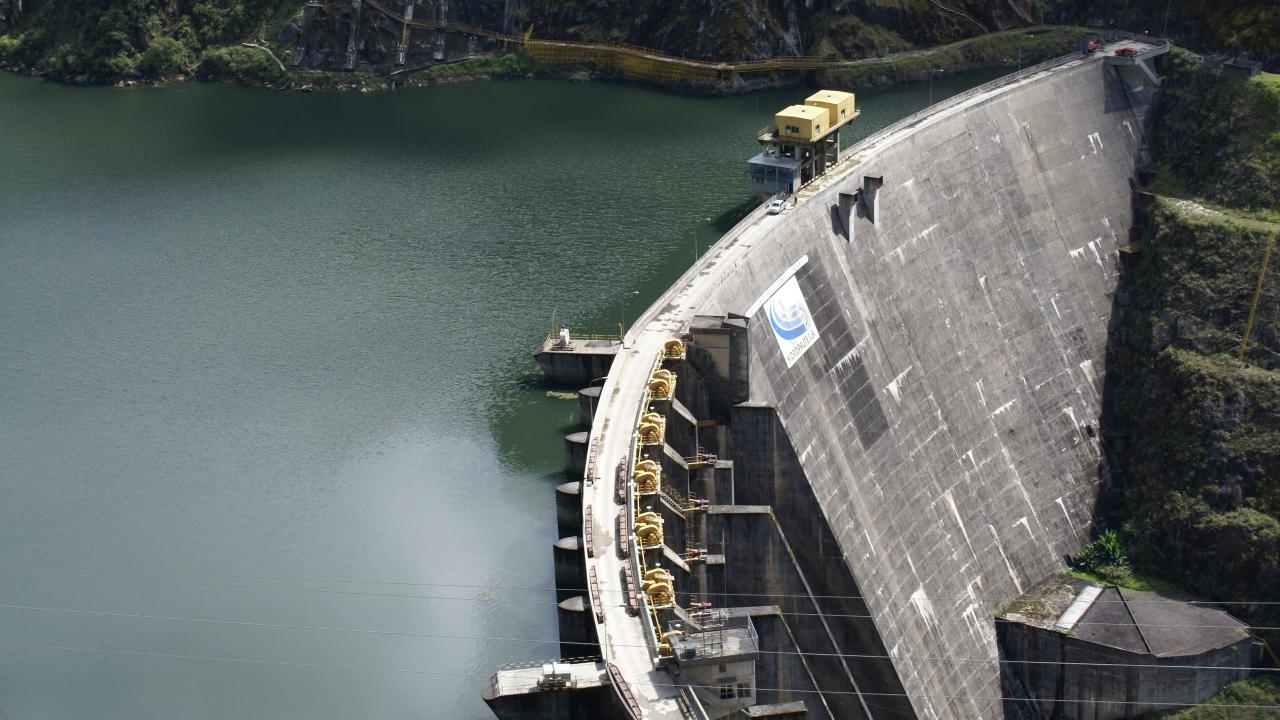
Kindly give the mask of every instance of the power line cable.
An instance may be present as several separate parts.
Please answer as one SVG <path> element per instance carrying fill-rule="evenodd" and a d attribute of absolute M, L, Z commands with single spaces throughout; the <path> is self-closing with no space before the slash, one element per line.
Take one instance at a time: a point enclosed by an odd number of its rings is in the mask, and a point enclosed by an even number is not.
<path fill-rule="evenodd" d="M 0 604 L 0 608 L 122 618 L 275 629 L 317 631 L 438 639 L 454 639 L 493 642 L 514 642 L 538 644 L 554 644 L 597 647 L 600 643 L 517 637 L 424 633 L 368 629 L 267 623 L 219 619 L 193 618 L 104 611 L 81 610 L 35 606 Z M 1166 670 L 1172 669 L 1217 670 L 1252 670 L 1260 672 L 1280 672 L 1280 669 L 1224 666 L 1163 666 L 1139 663 L 1119 663 L 1019 660 L 991 658 L 921 657 L 901 655 L 896 656 L 872 654 L 801 651 L 757 650 L 762 654 L 813 657 L 832 657 L 875 660 L 894 659 L 921 662 L 984 663 L 1071 666 L 1140 668 Z M 648 648 L 647 644 L 606 643 L 609 647 Z"/>
<path fill-rule="evenodd" d="M 213 577 L 281 582 L 302 582 L 383 585 L 421 587 L 450 587 L 467 589 L 576 592 L 586 593 L 589 589 L 577 587 L 535 586 L 370 580 L 317 577 L 299 577 L 175 571 L 141 570 L 5 561 L 0 561 L 0 566 L 22 567 L 37 570 L 81 570 L 99 573 L 116 573 L 134 575 L 158 575 L 182 577 Z M 854 594 L 849 595 L 797 594 L 750 592 L 705 592 L 679 591 L 676 595 L 701 596 L 818 599 L 909 599 L 913 596 L 891 594 L 870 596 Z M 1220 601 L 1208 600 L 1178 601 L 1185 604 L 1200 605 L 1280 605 L 1280 600 L 1233 600 Z M 1093 603 L 1162 603 L 1168 600 L 1119 599 L 1115 600 L 1099 598 Z M 201 584 L 235 588 L 295 590 L 294 588 L 273 588 L 260 586 Z M 160 578 L 137 578 L 149 582 L 182 582 Z M 295 589 L 305 591 L 342 593 L 347 591 L 313 589 Z M 601 593 L 623 594 L 626 590 L 614 589 L 601 589 Z M 389 594 L 401 597 L 422 597 L 432 599 L 456 599 L 427 596 Z M 949 599 L 956 601 L 973 600 L 972 596 L 964 595 Z M 86 575 L 81 577 L 111 578 L 105 575 Z M 868 617 L 872 616 L 854 615 L 848 617 Z"/>
<path fill-rule="evenodd" d="M 957 699 L 1024 702 L 1033 703 L 1049 702 L 1056 703 L 1079 703 L 1129 705 L 1158 705 L 1171 707 L 1244 708 L 1280 710 L 1280 706 L 1273 704 L 1186 703 L 1154 701 L 1128 701 L 1103 699 L 1029 698 L 998 695 L 992 696 L 961 694 L 918 693 L 913 694 L 884 692 L 825 690 L 798 688 L 772 688 L 756 687 L 757 691 L 835 695 L 856 695 L 878 697 L 926 697 L 934 699 Z M 684 684 L 678 683 L 659 683 L 642 679 L 637 681 L 628 680 L 628 684 L 645 684 L 657 687 L 684 687 L 717 690 L 719 685 Z"/>
<path fill-rule="evenodd" d="M 149 651 L 91 648 L 61 645 L 0 641 L 0 646 L 18 647 L 32 649 L 47 649 L 93 653 L 131 655 L 205 661 L 234 662 L 325 669 L 336 669 L 360 671 L 403 673 L 455 677 L 485 677 L 492 673 L 465 673 L 365 666 L 306 663 L 249 658 L 236 658 L 168 653 Z"/>
<path fill-rule="evenodd" d="M 331 594 L 349 596 L 398 598 L 429 600 L 558 606 L 561 601 L 515 599 L 492 597 L 430 595 L 316 588 L 298 588 L 220 583 L 180 579 L 137 577 L 123 577 L 108 575 L 66 572 L 59 570 L 49 571 L 57 576 L 159 583 L 181 584 L 216 588 L 321 594 Z M 878 615 L 820 612 L 784 611 L 780 608 L 777 614 L 792 617 L 820 617 L 838 619 L 877 619 Z M 1280 630 L 1280 626 L 1225 625 L 1173 624 L 1139 623 L 1143 627 L 1171 627 L 1232 629 L 1236 628 L 1269 631 Z M 442 584 L 438 587 L 461 587 L 502 590 L 514 589 L 509 586 L 499 586 Z M 780 595 L 741 593 L 730 593 L 726 595 L 748 595 L 754 597 L 789 597 L 809 598 L 803 595 Z M 1132 623 L 1105 623 L 1080 621 L 1076 625 L 1115 626 L 1129 627 Z M 726 593 L 696 593 L 682 592 L 677 594 L 692 597 L 718 596 Z M 561 588 L 560 592 L 590 593 L 586 588 Z M 629 607 L 628 603 L 601 603 L 604 608 Z M 601 594 L 626 594 L 626 590 L 600 589 Z M 435 587 L 426 583 L 414 583 L 416 587 Z M 1099 600 L 1094 602 L 1126 602 L 1122 600 Z M 520 588 L 552 591 L 556 588 Z M 1168 602 L 1167 601 L 1129 601 L 1134 602 Z"/>
<path fill-rule="evenodd" d="M 492 673 L 467 673 L 384 667 L 309 663 L 249 658 L 234 658 L 134 650 L 109 649 L 62 645 L 0 641 L 0 646 L 34 649 L 45 649 L 96 654 L 112 654 L 219 662 L 232 662 L 321 669 L 334 669 L 367 672 L 381 672 L 451 677 L 493 677 Z M 1201 707 L 1245 709 L 1265 709 L 1280 710 L 1280 706 L 1264 704 L 1187 703 L 1152 701 L 1148 702 L 1093 699 L 1022 698 L 999 695 L 993 696 L 958 694 L 918 693 L 913 694 L 886 692 L 827 690 L 800 688 L 755 687 L 754 691 L 835 695 L 858 695 L 876 697 L 927 697 L 937 699 L 960 699 L 998 701 L 1082 703 L 1128 705 L 1158 705 L 1170 707 Z M 719 685 L 704 685 L 685 683 L 663 683 L 642 679 L 627 680 L 632 685 L 642 684 L 656 687 L 718 689 Z M 518 688 L 526 691 L 538 686 L 532 683 Z"/>

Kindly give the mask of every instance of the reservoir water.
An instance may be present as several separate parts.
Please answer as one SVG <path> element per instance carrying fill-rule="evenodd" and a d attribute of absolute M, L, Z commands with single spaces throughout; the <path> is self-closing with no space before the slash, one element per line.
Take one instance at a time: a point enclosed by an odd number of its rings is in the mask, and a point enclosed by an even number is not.
<path fill-rule="evenodd" d="M 556 539 L 553 487 L 562 480 L 562 436 L 576 421 L 576 405 L 539 382 L 529 353 L 557 319 L 574 329 L 605 331 L 637 315 L 750 206 L 743 165 L 774 109 L 803 97 L 799 89 L 717 99 L 684 97 L 633 86 L 545 81 L 465 84 L 381 95 L 285 94 L 187 82 L 161 88 L 70 88 L 0 73 L 0 717 L 21 720 L 488 718 L 478 688 L 498 665 L 557 655 L 550 543 Z M 860 94 L 855 138 L 994 74 L 985 73 Z"/>

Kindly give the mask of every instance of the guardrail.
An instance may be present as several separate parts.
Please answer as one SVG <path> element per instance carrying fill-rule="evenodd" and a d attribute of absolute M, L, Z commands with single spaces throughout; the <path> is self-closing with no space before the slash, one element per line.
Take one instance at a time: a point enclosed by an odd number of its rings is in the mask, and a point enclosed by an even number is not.
<path fill-rule="evenodd" d="M 648 380 L 661 365 L 664 355 L 659 351 L 644 376 L 645 386 L 636 408 L 631 427 L 636 428 L 632 433 L 631 441 L 627 459 L 626 512 L 633 514 L 637 508 L 634 492 L 634 484 L 631 480 L 640 450 L 638 427 L 642 416 L 649 406 L 651 393 L 648 387 Z M 660 656 L 657 651 L 658 629 L 655 617 L 657 613 L 650 605 L 647 595 L 641 587 L 638 594 L 641 607 L 639 614 L 645 630 L 646 646 L 651 661 L 656 662 Z M 638 542 L 632 542 L 628 561 L 637 580 L 644 577 L 644 567 L 640 556 L 642 552 Z M 630 524 L 634 527 L 634 515 Z"/>
<path fill-rule="evenodd" d="M 608 663 L 606 667 L 612 684 L 629 716 L 634 720 L 641 720 L 641 710 L 627 682 L 618 668 L 612 663 Z"/>
<path fill-rule="evenodd" d="M 597 341 L 604 340 L 617 342 L 621 342 L 623 335 L 616 333 L 576 333 L 570 332 L 569 336 L 570 342 L 576 340 Z M 544 344 L 549 341 L 555 341 L 559 339 L 559 332 L 550 332 L 544 339 Z"/>
<path fill-rule="evenodd" d="M 942 100 L 874 132 L 845 149 L 841 156 L 841 161 L 891 135 L 976 96 L 1013 83 L 1035 74 L 1083 57 L 1078 51 L 1050 59 L 992 80 Z"/>
<path fill-rule="evenodd" d="M 1040 72 L 1085 57 L 1077 51 L 1050 59 L 992 80 L 940 101 L 877 131 L 860 140 L 845 150 L 841 157 L 842 160 L 862 149 L 918 122 L 925 118 L 952 107 L 980 94 L 1008 85 Z M 1162 46 L 1169 45 L 1169 40 L 1125 31 L 1111 31 L 1103 34 L 1103 39 L 1109 43 L 1129 40 Z"/>
<path fill-rule="evenodd" d="M 505 671 L 539 668 L 547 664 L 562 663 L 575 663 L 594 662 L 598 663 L 602 661 L 601 657 L 593 655 L 579 657 L 548 659 L 535 659 L 505 663 L 497 668 L 498 672 Z"/>
<path fill-rule="evenodd" d="M 1018 81 L 1035 73 L 1084 57 L 1080 52 L 1076 51 L 1044 61 L 993 80 L 934 104 L 868 135 L 842 151 L 840 161 L 844 161 L 867 147 L 940 111 L 953 106 L 978 94 Z M 680 292 L 719 258 L 715 248 L 723 239 L 736 237 L 766 214 L 766 207 L 763 203 L 741 219 L 700 257 L 640 317 L 631 328 L 637 331 L 642 330 L 656 315 L 660 310 L 669 304 L 673 296 Z M 1121 31 L 1113 31 L 1102 36 L 1110 42 L 1126 39 L 1167 44 L 1168 41 Z"/>

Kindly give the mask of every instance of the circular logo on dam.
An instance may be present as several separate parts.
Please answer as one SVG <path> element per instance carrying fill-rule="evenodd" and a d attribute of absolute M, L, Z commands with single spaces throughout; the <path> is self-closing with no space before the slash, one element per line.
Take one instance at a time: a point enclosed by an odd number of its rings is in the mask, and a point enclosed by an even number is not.
<path fill-rule="evenodd" d="M 767 308 L 767 314 L 773 329 L 779 338 L 787 340 L 794 340 L 802 336 L 809 328 L 810 320 L 807 310 L 802 303 L 796 303 L 794 298 L 786 297 L 781 293 L 777 293 L 769 302 Z"/>
<path fill-rule="evenodd" d="M 766 314 L 787 366 L 791 367 L 807 349 L 815 343 L 819 335 L 796 278 L 793 276 L 781 285 L 765 305 Z"/>

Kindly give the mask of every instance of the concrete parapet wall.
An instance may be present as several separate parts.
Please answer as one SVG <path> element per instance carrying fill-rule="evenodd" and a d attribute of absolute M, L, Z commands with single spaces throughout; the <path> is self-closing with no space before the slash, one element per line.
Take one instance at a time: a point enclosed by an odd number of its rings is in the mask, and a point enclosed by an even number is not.
<path fill-rule="evenodd" d="M 971 98 L 860 149 L 835 178 L 819 182 L 792 212 L 757 221 L 751 246 L 696 311 L 700 315 L 746 314 L 793 267 L 819 340 L 788 367 L 764 310 L 749 320 L 750 402 L 774 404 L 803 473 L 863 596 L 916 714 L 925 718 L 999 717 L 1000 683 L 992 618 L 999 604 L 1063 565 L 1063 558 L 1087 540 L 1094 501 L 1105 469 L 1096 436 L 1111 299 L 1118 275 L 1118 247 L 1126 242 L 1131 219 L 1129 182 L 1142 146 L 1152 91 L 1097 60 L 1084 59 Z M 865 212 L 841 219 L 839 195 L 861 189 L 867 176 L 880 177 L 873 223 Z M 912 662 L 925 656 L 969 661 Z M 752 473 L 736 458 L 739 479 Z"/>

